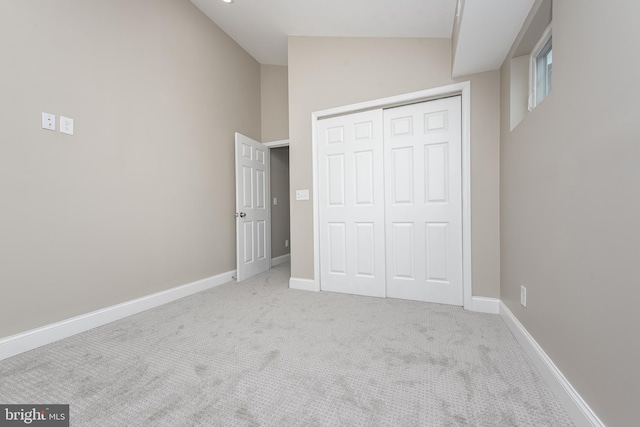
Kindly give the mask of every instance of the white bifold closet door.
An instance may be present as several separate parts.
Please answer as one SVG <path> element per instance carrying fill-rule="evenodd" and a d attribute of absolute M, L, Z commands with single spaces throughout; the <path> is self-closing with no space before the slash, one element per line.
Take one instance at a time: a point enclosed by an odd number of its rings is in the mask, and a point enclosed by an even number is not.
<path fill-rule="evenodd" d="M 320 253 L 320 273 L 321 289 L 362 295 L 383 296 L 458 305 L 463 305 L 462 258 L 461 152 L 461 102 L 458 96 L 438 100 L 329 118 L 319 121 L 317 139 L 318 147 Z"/>
<path fill-rule="evenodd" d="M 449 98 L 389 109 L 384 112 L 385 195 L 387 296 L 391 297 L 458 305 L 463 305 L 462 256 L 461 139 L 461 97 Z"/>
<path fill-rule="evenodd" d="M 384 201 L 382 109 L 326 119 L 319 122 L 318 135 L 318 153 L 320 248 L 321 290 L 363 295 L 385 297 Z"/>

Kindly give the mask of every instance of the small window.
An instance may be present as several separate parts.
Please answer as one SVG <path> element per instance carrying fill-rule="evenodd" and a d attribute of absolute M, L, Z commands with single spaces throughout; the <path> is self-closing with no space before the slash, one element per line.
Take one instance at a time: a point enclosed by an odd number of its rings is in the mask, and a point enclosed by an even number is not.
<path fill-rule="evenodd" d="M 530 90 L 529 103 L 529 110 L 534 108 L 551 92 L 552 86 L 552 38 L 551 25 L 549 25 L 542 37 L 536 45 L 531 54 Z"/>

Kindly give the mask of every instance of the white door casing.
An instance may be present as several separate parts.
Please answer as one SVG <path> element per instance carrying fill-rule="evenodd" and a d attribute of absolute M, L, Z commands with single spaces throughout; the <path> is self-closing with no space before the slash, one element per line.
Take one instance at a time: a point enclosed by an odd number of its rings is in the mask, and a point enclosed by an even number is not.
<path fill-rule="evenodd" d="M 270 163 L 269 148 L 258 142 L 239 133 L 235 133 L 236 203 L 236 240 L 237 280 L 240 281 L 265 271 L 269 270 L 271 261 L 270 222 L 270 187 L 269 183 L 270 171 Z"/>
<path fill-rule="evenodd" d="M 385 214 L 387 277 L 387 296 L 399 298 L 457 305 L 463 305 L 461 141 L 461 99 L 457 96 L 384 110 L 385 194 Z"/>
<path fill-rule="evenodd" d="M 382 109 L 329 118 L 320 121 L 317 128 L 318 154 L 319 202 L 321 290 L 380 297 L 385 297 L 384 196 L 383 180 Z"/>

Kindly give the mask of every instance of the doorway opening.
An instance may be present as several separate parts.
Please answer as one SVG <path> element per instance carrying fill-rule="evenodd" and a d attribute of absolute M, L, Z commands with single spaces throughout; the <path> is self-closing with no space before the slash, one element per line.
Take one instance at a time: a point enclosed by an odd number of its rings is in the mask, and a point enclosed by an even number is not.
<path fill-rule="evenodd" d="M 273 266 L 289 261 L 290 255 L 289 173 L 289 155 L 288 140 L 263 144 L 237 132 L 235 135 L 236 203 L 236 279 L 241 281 L 268 270 Z"/>
<path fill-rule="evenodd" d="M 271 267 L 290 261 L 290 200 L 289 177 L 289 146 L 270 147 L 270 155 L 271 215 Z"/>

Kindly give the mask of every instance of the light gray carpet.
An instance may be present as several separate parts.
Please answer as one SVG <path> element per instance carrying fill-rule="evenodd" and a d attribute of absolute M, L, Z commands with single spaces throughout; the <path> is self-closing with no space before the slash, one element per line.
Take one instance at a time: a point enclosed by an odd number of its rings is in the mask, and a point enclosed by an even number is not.
<path fill-rule="evenodd" d="M 172 426 L 193 425 L 232 426 L 571 426 L 571 421 L 499 316 L 474 313 L 455 307 L 391 299 L 381 299 L 329 293 L 313 293 L 288 289 L 289 265 L 281 265 L 260 276 L 238 284 L 233 282 L 46 346 L 0 362 L 0 403 L 70 403 L 71 426 Z"/>

